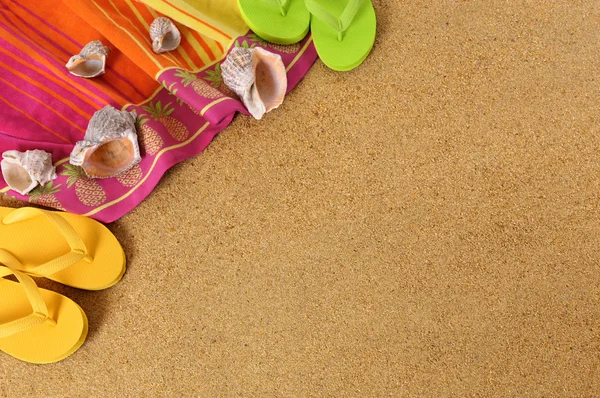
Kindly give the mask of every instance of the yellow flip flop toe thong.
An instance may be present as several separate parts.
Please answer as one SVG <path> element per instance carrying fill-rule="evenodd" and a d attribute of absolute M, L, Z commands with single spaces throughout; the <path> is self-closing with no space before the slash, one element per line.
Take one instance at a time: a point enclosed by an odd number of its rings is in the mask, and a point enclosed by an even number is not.
<path fill-rule="evenodd" d="M 44 277 L 72 287 L 89 290 L 98 290 L 107 288 L 117 283 L 122 277 L 125 271 L 125 256 L 121 246 L 113 234 L 102 224 L 92 219 L 82 216 L 68 213 L 48 211 L 30 207 L 16 209 L 0 207 L 0 262 L 11 268 L 36 277 Z"/>
<path fill-rule="evenodd" d="M 66 297 L 54 292 L 38 288 L 32 278 L 18 271 L 0 265 L 0 350 L 14 357 L 27 362 L 42 364 L 55 362 L 61 360 L 74 353 L 83 343 L 87 335 L 88 327 L 87 319 L 82 309 L 74 302 Z M 19 282 L 14 282 L 3 277 L 14 274 Z"/>

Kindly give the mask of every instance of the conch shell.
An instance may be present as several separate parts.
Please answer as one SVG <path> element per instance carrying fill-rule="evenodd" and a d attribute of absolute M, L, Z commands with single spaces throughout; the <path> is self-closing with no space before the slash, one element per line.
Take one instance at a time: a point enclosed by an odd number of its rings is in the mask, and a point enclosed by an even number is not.
<path fill-rule="evenodd" d="M 278 107 L 283 101 L 287 87 L 287 77 L 284 65 L 280 55 L 274 54 L 261 48 L 251 48 L 235 47 L 221 66 L 223 82 L 240 97 L 250 113 L 257 119 L 261 119 L 265 113 Z"/>
<path fill-rule="evenodd" d="M 104 178 L 113 177 L 128 170 L 141 160 L 135 124 L 137 116 L 135 112 L 119 111 L 108 105 L 95 113 L 89 122 L 84 140 L 77 142 L 70 156 L 70 163 L 77 166 L 81 166 L 88 176 L 94 178 Z"/>
<path fill-rule="evenodd" d="M 149 28 L 149 32 L 152 42 L 153 51 L 158 54 L 174 50 L 179 46 L 181 39 L 181 34 L 173 22 L 169 18 L 163 17 L 157 17 L 151 24 Z"/>
<path fill-rule="evenodd" d="M 29 150 L 24 152 L 20 152 L 15 150 L 10 150 L 2 154 L 3 159 L 0 164 L 4 179 L 10 188 L 23 195 L 27 194 L 39 184 L 44 185 L 52 180 L 56 178 L 55 168 L 52 163 L 52 158 L 51 154 L 42 150 Z"/>
<path fill-rule="evenodd" d="M 80 53 L 70 58 L 66 66 L 70 73 L 79 77 L 90 78 L 98 76 L 105 73 L 106 58 L 110 52 L 110 48 L 103 45 L 98 39 L 90 42 L 84 46 Z"/>

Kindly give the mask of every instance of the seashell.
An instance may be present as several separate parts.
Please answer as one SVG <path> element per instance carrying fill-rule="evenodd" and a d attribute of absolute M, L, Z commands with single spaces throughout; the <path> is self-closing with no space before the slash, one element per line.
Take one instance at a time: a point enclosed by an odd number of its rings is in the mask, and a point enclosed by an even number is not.
<path fill-rule="evenodd" d="M 77 142 L 70 156 L 70 163 L 77 166 L 81 166 L 88 176 L 94 178 L 104 178 L 113 177 L 128 170 L 141 160 L 135 123 L 137 117 L 135 112 L 119 111 L 108 104 L 93 115 L 88 125 L 84 140 Z"/>
<path fill-rule="evenodd" d="M 79 77 L 90 78 L 98 76 L 104 73 L 105 71 L 106 58 L 110 52 L 110 48 L 103 45 L 98 39 L 90 42 L 84 46 L 80 53 L 70 58 L 66 66 L 70 73 Z"/>
<path fill-rule="evenodd" d="M 235 47 L 221 66 L 223 82 L 240 97 L 250 113 L 257 119 L 261 119 L 264 114 L 278 107 L 283 101 L 287 87 L 287 77 L 285 67 L 280 55 L 274 54 L 261 48 L 251 48 Z"/>
<path fill-rule="evenodd" d="M 181 34 L 176 26 L 169 18 L 163 17 L 157 17 L 151 24 L 149 28 L 149 32 L 152 42 L 153 51 L 158 54 L 176 49 L 179 45 L 181 40 Z"/>
<path fill-rule="evenodd" d="M 2 154 L 3 159 L 0 164 L 3 176 L 10 188 L 23 195 L 27 194 L 39 184 L 44 185 L 56 178 L 55 168 L 52 163 L 52 158 L 51 154 L 42 150 L 29 150 L 24 152 L 20 152 L 15 150 L 10 150 Z"/>

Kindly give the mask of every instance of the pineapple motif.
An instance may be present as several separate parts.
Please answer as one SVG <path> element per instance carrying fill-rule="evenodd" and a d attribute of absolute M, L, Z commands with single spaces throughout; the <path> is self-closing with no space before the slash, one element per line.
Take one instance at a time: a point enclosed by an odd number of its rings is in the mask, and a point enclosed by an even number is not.
<path fill-rule="evenodd" d="M 158 132 L 148 125 L 146 125 L 149 119 L 143 116 L 139 120 L 139 126 L 138 133 L 139 141 L 146 154 L 152 156 L 158 152 L 164 145 L 164 143 Z"/>
<path fill-rule="evenodd" d="M 102 187 L 93 179 L 86 176 L 85 172 L 82 167 L 66 164 L 65 169 L 59 174 L 68 176 L 67 183 L 68 189 L 75 183 L 75 192 L 80 202 L 87 206 L 93 207 L 98 206 L 105 202 L 107 198 L 106 194 Z"/>
<path fill-rule="evenodd" d="M 61 203 L 56 199 L 55 194 L 59 192 L 61 185 L 59 184 L 55 186 L 53 185 L 53 181 L 51 181 L 43 186 L 39 186 L 32 190 L 29 198 L 29 202 L 37 204 L 43 206 L 54 208 L 60 210 L 65 210 Z"/>
<path fill-rule="evenodd" d="M 187 88 L 191 83 L 193 90 L 199 95 L 211 99 L 220 97 L 224 94 L 207 84 L 203 80 L 199 79 L 196 75 L 186 70 L 181 69 L 174 75 L 183 79 L 181 82 Z"/>
<path fill-rule="evenodd" d="M 141 179 L 143 174 L 141 168 L 136 163 L 132 168 L 121 174 L 115 177 L 122 185 L 127 187 L 131 187 L 137 184 Z"/>
<path fill-rule="evenodd" d="M 155 119 L 162 123 L 165 127 L 170 135 L 177 141 L 183 141 L 188 138 L 189 132 L 183 123 L 170 116 L 174 110 L 171 106 L 171 102 L 163 106 L 159 100 L 156 103 L 150 102 L 148 106 L 142 107 Z"/>
<path fill-rule="evenodd" d="M 297 53 L 300 49 L 300 44 L 298 43 L 293 44 L 289 45 L 281 45 L 269 42 L 264 39 L 253 33 L 249 35 L 250 39 L 260 44 L 261 46 L 274 49 L 276 51 L 289 54 Z"/>

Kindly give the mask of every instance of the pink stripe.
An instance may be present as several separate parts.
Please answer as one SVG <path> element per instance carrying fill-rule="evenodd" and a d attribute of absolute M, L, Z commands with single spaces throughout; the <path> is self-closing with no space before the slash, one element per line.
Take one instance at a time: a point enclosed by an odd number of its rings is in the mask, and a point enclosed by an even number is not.
<path fill-rule="evenodd" d="M 25 116 L 31 111 L 24 111 L 14 104 L 9 106 L 5 103 L 6 99 L 0 98 L 0 106 L 2 106 L 4 112 L 0 116 L 0 120 L 10 133 L 9 135 L 22 139 L 38 142 L 41 149 L 44 145 L 42 143 L 50 142 L 57 143 L 69 143 L 68 138 L 62 139 L 52 132 L 51 128 L 40 123 L 37 123 L 33 120 Z"/>
<path fill-rule="evenodd" d="M 11 87 L 0 82 L 1 92 L 2 97 L 10 102 L 14 107 L 19 109 L 24 112 L 43 125 L 46 126 L 55 133 L 63 137 L 68 141 L 74 143 L 83 138 L 85 132 L 77 129 L 73 126 L 39 103 L 24 95 Z M 40 126 L 32 122 L 28 125 L 35 125 L 37 129 L 31 129 L 27 131 L 28 135 L 24 136 L 32 140 L 55 142 L 60 142 L 58 137 L 54 134 L 46 136 L 45 139 L 41 139 Z M 8 107 L 3 103 L 3 108 Z"/>
<path fill-rule="evenodd" d="M 40 73 L 30 68 L 27 68 L 10 57 L 1 52 L 0 53 L 0 60 L 9 65 L 13 68 L 20 71 L 33 79 L 38 81 L 56 93 L 57 97 L 62 97 L 69 98 L 73 103 L 81 108 L 85 112 L 91 114 L 97 110 L 97 109 L 77 96 L 70 92 Z M 40 63 L 18 49 L 0 37 L 0 46 L 12 53 L 27 63 L 38 66 L 39 68 L 44 70 L 51 75 L 55 74 L 46 67 L 46 66 Z M 101 102 L 91 98 L 91 100 L 101 106 Z"/>
<path fill-rule="evenodd" d="M 77 42 L 72 38 L 48 23 L 48 22 L 41 18 L 36 14 L 24 6 L 13 0 L 12 2 L 38 20 L 50 29 L 57 33 L 72 43 L 80 49 L 85 45 Z M 120 80 L 126 84 L 142 97 L 146 96 L 126 78 L 109 65 L 105 68 L 112 73 Z"/>
<path fill-rule="evenodd" d="M 56 28 L 40 17 L 32 11 L 17 2 L 13 0 L 12 2 L 19 7 L 32 16 L 38 20 L 47 27 L 75 45 L 80 50 L 84 45 L 76 41 L 72 38 Z M 109 65 L 107 65 L 107 71 L 110 71 L 115 74 L 116 77 L 125 83 L 135 91 L 142 97 L 146 96 L 140 91 L 125 77 L 119 73 Z"/>
<path fill-rule="evenodd" d="M 63 47 L 59 45 L 54 41 L 50 38 L 24 20 L 16 14 L 12 13 L 15 17 L 31 30 L 35 32 L 41 37 L 51 44 L 60 51 L 65 54 L 65 58 L 70 58 L 73 54 L 69 51 Z M 122 96 L 129 102 L 134 102 L 133 98 L 130 97 L 119 88 L 110 82 L 103 78 L 102 79 L 106 85 L 112 88 L 116 92 Z M 80 49 L 84 46 L 79 46 Z"/>
<path fill-rule="evenodd" d="M 58 113 L 82 128 L 85 129 L 88 122 L 88 118 L 84 117 L 75 111 L 61 100 L 61 97 L 55 97 L 24 79 L 23 79 L 9 71 L 0 69 L 0 77 L 22 90 L 33 96 L 57 111 Z M 29 97 L 28 101 L 32 101 Z M 52 112 L 49 109 L 48 112 Z"/>
<path fill-rule="evenodd" d="M 4 23 L 0 23 L 0 24 L 7 32 L 11 34 L 17 39 L 32 49 L 37 51 L 38 54 L 56 67 L 62 74 L 63 80 L 69 81 L 76 86 L 84 87 L 112 105 L 118 105 L 117 101 L 104 93 L 85 81 L 84 79 L 76 78 L 68 72 L 64 66 L 53 58 L 50 53 L 40 46 L 30 40 L 23 35 L 16 34 L 14 30 L 10 28 Z M 0 12 L 6 19 L 6 16 L 1 9 Z M 51 72 L 55 74 L 58 72 Z M 37 49 L 42 51 L 35 50 Z"/>
<path fill-rule="evenodd" d="M 77 42 L 69 36 L 64 33 L 48 23 L 32 11 L 15 1 L 11 1 L 15 5 L 19 7 L 37 19 L 43 24 L 60 35 L 64 38 L 69 41 L 75 46 L 79 48 L 83 47 L 82 46 L 81 44 Z"/>

